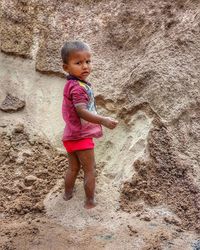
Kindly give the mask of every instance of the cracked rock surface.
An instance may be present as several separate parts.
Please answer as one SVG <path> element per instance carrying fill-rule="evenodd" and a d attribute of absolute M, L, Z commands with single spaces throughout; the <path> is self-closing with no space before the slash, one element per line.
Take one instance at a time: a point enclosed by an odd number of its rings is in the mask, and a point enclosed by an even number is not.
<path fill-rule="evenodd" d="M 0 58 L 0 142 L 0 179 L 3 184 L 0 191 L 1 197 L 0 211 L 2 242 L 4 249 L 24 249 L 24 245 L 18 246 L 19 242 L 29 242 L 28 249 L 33 249 L 38 239 L 40 249 L 65 249 L 66 244 L 71 249 L 94 249 L 94 245 L 99 249 L 180 249 L 193 250 L 199 247 L 200 220 L 200 50 L 200 1 L 176 0 L 152 0 L 148 1 L 130 0 L 93 0 L 69 1 L 55 0 L 6 1 L 0 0 L 0 45 L 1 49 Z M 81 208 L 84 197 L 81 174 L 77 182 L 73 199 L 66 203 L 62 201 L 63 175 L 67 165 L 66 155 L 60 154 L 57 150 L 64 150 L 60 139 L 64 127 L 61 114 L 62 91 L 65 83 L 60 56 L 60 49 L 64 41 L 78 39 L 89 42 L 93 52 L 93 70 L 89 80 L 93 85 L 99 113 L 119 120 L 119 124 L 114 131 L 104 130 L 104 137 L 96 142 L 97 180 L 97 195 L 98 207 L 90 213 Z M 59 243 L 45 226 L 45 222 L 61 235 Z M 16 92 L 16 97 L 6 94 Z M 70 232 L 77 232 L 77 238 Z"/>

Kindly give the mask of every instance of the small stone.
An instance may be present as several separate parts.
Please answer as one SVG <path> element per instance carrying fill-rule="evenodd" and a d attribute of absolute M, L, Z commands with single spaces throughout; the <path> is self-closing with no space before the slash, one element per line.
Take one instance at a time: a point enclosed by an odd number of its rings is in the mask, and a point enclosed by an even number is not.
<path fill-rule="evenodd" d="M 19 165 L 24 163 L 24 159 L 20 157 L 21 158 L 17 158 L 16 163 L 19 164 Z"/>
<path fill-rule="evenodd" d="M 36 176 L 32 175 L 28 175 L 27 177 L 26 175 L 24 182 L 25 180 L 25 185 L 28 186 L 32 185 L 32 184 L 38 180 L 38 178 Z"/>
<path fill-rule="evenodd" d="M 164 221 L 170 224 L 173 224 L 177 226 L 181 226 L 181 220 L 177 218 L 176 218 L 173 216 L 166 216 L 165 218 L 164 216 Z"/>
<path fill-rule="evenodd" d="M 20 204 L 17 204 L 15 207 L 16 211 L 19 212 L 23 209 L 22 208 Z"/>
<path fill-rule="evenodd" d="M 0 123 L 0 127 L 4 128 L 7 127 L 7 124 L 2 123 L 1 125 Z"/>
<path fill-rule="evenodd" d="M 5 218 L 5 214 L 4 213 L 0 213 L 0 219 L 1 219 Z"/>
<path fill-rule="evenodd" d="M 151 220 L 150 216 L 147 216 L 147 215 L 141 218 L 141 219 L 145 221 L 151 221 Z"/>
<path fill-rule="evenodd" d="M 37 177 L 40 178 L 46 178 L 49 174 L 47 169 L 45 169 L 41 171 L 36 173 Z"/>
<path fill-rule="evenodd" d="M 12 96 L 11 94 L 7 94 L 6 98 L 5 98 L 0 107 L 1 110 L 5 112 L 15 112 L 20 110 L 24 108 L 25 106 L 25 101 L 21 100 L 17 97 Z"/>
<path fill-rule="evenodd" d="M 16 232 L 14 232 L 13 235 L 15 237 L 19 234 Z"/>
<path fill-rule="evenodd" d="M 34 138 L 29 138 L 29 142 L 31 146 L 35 145 L 36 141 L 36 139 Z"/>
<path fill-rule="evenodd" d="M 30 214 L 28 212 L 24 217 L 25 220 L 27 220 L 27 224 L 30 219 Z"/>
<path fill-rule="evenodd" d="M 28 208 L 24 208 L 23 210 L 25 214 L 29 213 L 29 209 Z"/>
<path fill-rule="evenodd" d="M 24 187 L 24 183 L 17 183 L 17 185 L 16 185 L 20 190 L 24 190 L 25 186 Z"/>
<path fill-rule="evenodd" d="M 44 211 L 44 206 L 43 202 L 39 202 L 35 204 L 37 205 L 34 206 L 34 210 L 37 210 L 35 211 L 40 212 Z"/>
<path fill-rule="evenodd" d="M 20 123 L 21 124 L 17 124 L 13 131 L 15 133 L 22 133 L 24 130 L 24 125 Z"/>
<path fill-rule="evenodd" d="M 128 235 L 132 236 L 133 236 L 133 235 L 138 233 L 138 231 L 134 229 L 133 228 L 131 225 L 127 225 L 128 229 L 130 230 L 130 234 Z"/>
<path fill-rule="evenodd" d="M 22 156 L 29 157 L 33 155 L 32 151 L 28 150 L 27 150 L 23 152 L 22 155 Z"/>
<path fill-rule="evenodd" d="M 25 191 L 29 191 L 33 189 L 33 188 L 32 184 L 31 186 L 26 187 L 25 186 L 23 190 Z"/>
<path fill-rule="evenodd" d="M 19 213 L 20 215 L 24 215 L 25 213 L 22 209 Z"/>
<path fill-rule="evenodd" d="M 4 131 L 0 134 L 3 136 L 7 136 L 9 140 L 9 138 L 7 135 L 7 133 L 8 132 Z"/>

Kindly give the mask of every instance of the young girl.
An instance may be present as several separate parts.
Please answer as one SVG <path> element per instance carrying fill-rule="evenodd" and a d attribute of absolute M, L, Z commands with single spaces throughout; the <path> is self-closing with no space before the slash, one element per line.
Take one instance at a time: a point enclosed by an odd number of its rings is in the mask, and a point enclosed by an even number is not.
<path fill-rule="evenodd" d="M 64 88 L 64 92 L 62 110 L 63 117 L 66 124 L 63 136 L 63 143 L 68 153 L 69 161 L 69 167 L 65 179 L 65 188 L 64 199 L 68 200 L 72 198 L 73 189 L 75 181 L 81 166 L 82 166 L 84 173 L 84 186 L 86 199 L 84 208 L 91 208 L 95 207 L 94 195 L 95 189 L 95 168 L 94 145 L 93 138 L 98 138 L 102 136 L 102 125 L 110 129 L 114 129 L 118 122 L 111 118 L 97 115 L 96 110 L 93 92 L 90 83 L 86 81 L 91 71 L 91 52 L 89 46 L 83 42 L 75 41 L 73 42 L 66 42 L 62 48 L 61 53 L 63 64 L 63 69 L 68 73 L 67 82 Z"/>

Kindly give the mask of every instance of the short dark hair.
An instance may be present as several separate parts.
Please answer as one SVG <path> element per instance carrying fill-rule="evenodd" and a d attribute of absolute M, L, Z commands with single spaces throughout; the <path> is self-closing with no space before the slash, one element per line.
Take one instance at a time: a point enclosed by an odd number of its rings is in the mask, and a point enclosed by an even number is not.
<path fill-rule="evenodd" d="M 67 63 L 69 58 L 70 54 L 76 51 L 81 51 L 83 50 L 90 51 L 90 49 L 89 45 L 83 42 L 79 41 L 73 41 L 69 42 L 65 42 L 61 50 L 61 55 L 63 63 Z"/>

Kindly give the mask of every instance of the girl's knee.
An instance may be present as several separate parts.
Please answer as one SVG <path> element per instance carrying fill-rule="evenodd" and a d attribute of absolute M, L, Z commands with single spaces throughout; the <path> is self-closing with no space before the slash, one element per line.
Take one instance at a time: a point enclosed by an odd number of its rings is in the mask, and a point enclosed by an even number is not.
<path fill-rule="evenodd" d="M 89 168 L 84 169 L 86 170 L 83 169 L 84 175 L 85 176 L 95 176 L 96 171 L 94 167 L 93 166 Z"/>
<path fill-rule="evenodd" d="M 80 169 L 80 167 L 78 168 L 69 168 L 69 170 L 68 170 L 71 174 L 76 175 L 79 173 Z"/>
<path fill-rule="evenodd" d="M 95 165 L 94 164 L 90 165 L 92 164 L 88 165 L 81 165 L 83 166 L 83 170 L 84 174 L 90 175 L 95 174 Z"/>

